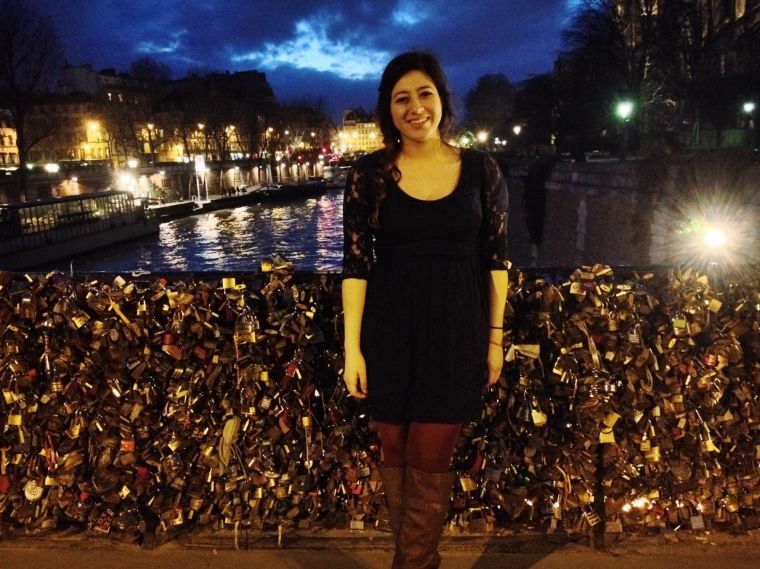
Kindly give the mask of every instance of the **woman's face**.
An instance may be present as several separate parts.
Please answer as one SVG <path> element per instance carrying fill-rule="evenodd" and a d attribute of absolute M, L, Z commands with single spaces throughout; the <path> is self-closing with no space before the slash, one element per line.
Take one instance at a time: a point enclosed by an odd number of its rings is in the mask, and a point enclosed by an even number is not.
<path fill-rule="evenodd" d="M 438 91 L 430 77 L 421 71 L 413 70 L 402 76 L 393 88 L 391 95 L 391 114 L 394 125 L 401 134 L 402 141 L 413 141 L 420 142 L 430 139 L 440 138 L 439 127 L 442 115 L 442 104 Z"/>

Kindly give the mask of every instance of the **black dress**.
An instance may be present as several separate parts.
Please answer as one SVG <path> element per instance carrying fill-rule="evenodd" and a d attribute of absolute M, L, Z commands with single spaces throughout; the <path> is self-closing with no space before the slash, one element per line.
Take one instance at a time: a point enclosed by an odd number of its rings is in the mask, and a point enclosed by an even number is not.
<path fill-rule="evenodd" d="M 453 192 L 438 200 L 426 201 L 411 197 L 392 181 L 387 183 L 386 197 L 380 212 L 378 229 L 372 229 L 368 221 L 375 204 L 374 180 L 379 162 L 380 153 L 370 154 L 356 164 L 347 181 L 344 202 L 344 245 L 343 278 L 368 279 L 361 331 L 360 346 L 367 365 L 369 411 L 373 420 L 395 423 L 423 422 L 438 423 L 458 423 L 480 418 L 481 392 L 487 380 L 488 320 L 488 271 L 507 269 L 506 223 L 507 211 L 507 189 L 497 163 L 486 153 L 463 149 L 460 178 Z"/>

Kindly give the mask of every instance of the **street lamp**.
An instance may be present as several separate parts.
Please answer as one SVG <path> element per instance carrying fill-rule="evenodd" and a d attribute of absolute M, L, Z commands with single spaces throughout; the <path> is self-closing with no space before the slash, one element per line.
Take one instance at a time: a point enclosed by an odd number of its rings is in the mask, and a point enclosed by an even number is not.
<path fill-rule="evenodd" d="M 756 108 L 756 105 L 754 101 L 747 101 L 742 104 L 742 109 L 746 116 L 746 120 L 745 122 L 747 133 L 747 139 L 749 143 L 751 147 L 753 143 L 752 131 L 754 128 L 754 112 Z"/>
<path fill-rule="evenodd" d="M 489 133 L 483 130 L 482 130 L 477 133 L 476 137 L 478 141 L 481 145 L 485 145 L 487 142 L 489 138 Z"/>
<path fill-rule="evenodd" d="M 147 123 L 148 134 L 149 140 L 149 145 L 151 157 L 151 165 L 155 163 L 155 157 L 153 144 L 152 135 L 154 127 L 154 123 Z"/>
<path fill-rule="evenodd" d="M 522 126 L 518 124 L 516 125 L 514 125 L 512 130 L 516 137 L 520 135 L 522 130 Z"/>
<path fill-rule="evenodd" d="M 620 161 L 625 160 L 628 140 L 628 122 L 634 111 L 634 103 L 630 100 L 621 100 L 616 104 L 615 113 L 622 122 L 622 140 L 620 152 Z"/>

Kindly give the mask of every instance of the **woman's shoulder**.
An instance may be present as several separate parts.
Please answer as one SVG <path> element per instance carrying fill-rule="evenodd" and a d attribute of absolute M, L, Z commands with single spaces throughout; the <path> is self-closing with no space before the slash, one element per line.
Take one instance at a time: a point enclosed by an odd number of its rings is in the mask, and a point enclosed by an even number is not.
<path fill-rule="evenodd" d="M 383 157 L 383 151 L 382 149 L 362 156 L 354 161 L 354 168 L 362 172 L 368 172 L 377 169 L 380 164 Z"/>
<path fill-rule="evenodd" d="M 461 151 L 462 161 L 466 158 L 474 163 L 480 164 L 484 164 L 488 161 L 494 161 L 494 159 L 490 153 L 486 151 L 476 149 L 466 148 L 462 148 Z"/>

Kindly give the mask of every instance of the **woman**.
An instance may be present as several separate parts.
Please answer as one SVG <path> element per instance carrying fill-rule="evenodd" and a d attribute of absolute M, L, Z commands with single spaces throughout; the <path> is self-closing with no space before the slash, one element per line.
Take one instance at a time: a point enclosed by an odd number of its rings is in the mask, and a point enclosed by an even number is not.
<path fill-rule="evenodd" d="M 502 330 L 507 288 L 506 230 L 507 190 L 498 166 L 488 154 L 456 148 L 443 140 L 452 119 L 451 98 L 443 72 L 434 55 L 414 51 L 394 58 L 385 69 L 379 89 L 377 113 L 385 148 L 358 161 L 348 178 L 344 203 L 343 303 L 345 324 L 345 382 L 352 396 L 366 399 L 381 442 L 383 464 L 381 471 L 396 545 L 393 568 L 436 568 L 441 563 L 437 548 L 448 507 L 455 473 L 448 469 L 462 423 L 479 418 L 482 388 L 497 382 L 503 365 Z"/>

